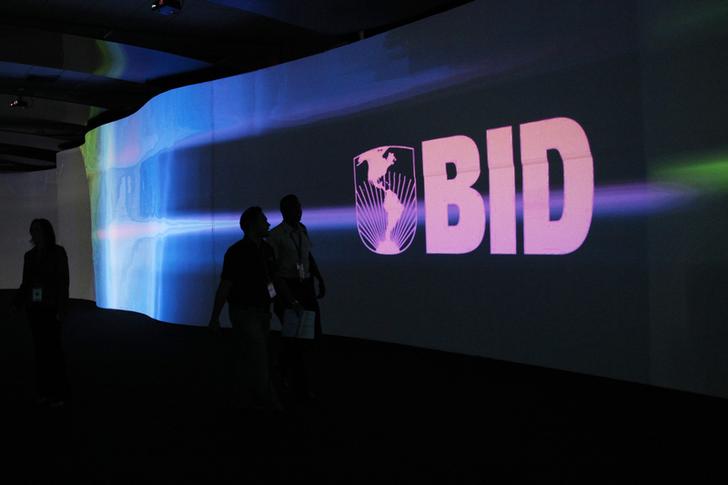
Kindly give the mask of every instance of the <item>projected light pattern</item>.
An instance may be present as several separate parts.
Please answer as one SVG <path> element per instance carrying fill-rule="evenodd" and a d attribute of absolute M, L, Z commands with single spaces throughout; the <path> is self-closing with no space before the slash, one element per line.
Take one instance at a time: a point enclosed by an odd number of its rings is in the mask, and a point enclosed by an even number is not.
<path fill-rule="evenodd" d="M 663 184 L 626 184 L 597 188 L 595 195 L 595 217 L 635 217 L 662 213 L 685 204 L 697 196 L 697 192 L 686 187 Z M 133 239 L 148 237 L 155 238 L 188 234 L 207 233 L 213 230 L 222 234 L 235 235 L 240 236 L 239 213 L 219 213 L 212 217 L 208 214 L 202 214 L 198 217 L 173 218 L 155 221 L 116 223 L 97 230 L 94 235 L 101 240 Z M 310 232 L 351 230 L 356 227 L 356 208 L 348 207 L 314 208 L 305 210 L 304 221 Z M 278 224 L 282 221 L 276 208 L 263 209 L 272 227 Z M 551 209 L 554 218 L 561 212 L 561 193 L 554 191 Z M 518 219 L 522 220 L 522 206 L 520 193 L 518 194 L 516 206 Z M 419 224 L 425 224 L 423 203 L 419 203 Z M 488 198 L 484 196 L 484 205 L 488 207 Z"/>
<path fill-rule="evenodd" d="M 667 3 L 664 10 L 654 23 L 650 25 L 649 34 L 656 37 L 683 39 L 690 35 L 696 35 L 723 34 L 728 17 L 728 5 L 724 2 L 718 1 L 714 2 L 678 2 L 674 4 Z"/>
<path fill-rule="evenodd" d="M 184 217 L 112 223 L 96 230 L 94 239 L 98 257 L 102 258 L 106 263 L 97 277 L 97 289 L 106 297 L 98 303 L 103 307 L 132 309 L 149 315 L 165 315 L 164 299 L 159 297 L 162 288 L 158 272 L 148 269 L 165 267 L 164 248 L 172 238 L 201 238 L 207 241 L 213 233 L 230 243 L 241 236 L 238 213 L 220 213 Z M 596 217 L 635 217 L 658 213 L 672 209 L 690 201 L 695 195 L 694 190 L 674 185 L 646 184 L 625 184 L 597 188 L 594 203 Z M 357 208 L 341 207 L 306 209 L 303 220 L 311 233 L 353 230 L 357 228 Z M 277 209 L 264 209 L 272 226 L 281 222 Z M 560 214 L 562 195 L 554 191 L 552 209 L 554 215 Z M 209 265 L 204 258 L 196 261 L 193 257 L 185 262 L 188 267 Z M 517 219 L 522 220 L 521 195 L 517 194 Z M 424 206 L 419 203 L 419 224 L 424 225 Z M 177 319 L 179 323 L 198 323 L 202 320 Z M 484 196 L 484 205 L 488 207 L 488 199 Z M 210 266 L 205 269 L 214 272 L 214 267 Z"/>
<path fill-rule="evenodd" d="M 101 55 L 101 64 L 94 70 L 94 74 L 118 79 L 122 79 L 125 71 L 127 60 L 125 53 L 124 46 L 119 44 L 102 40 L 96 40 L 95 43 Z"/>
<path fill-rule="evenodd" d="M 485 2 L 475 2 L 464 14 L 448 16 L 447 22 L 435 18 L 315 56 L 242 75 L 176 89 L 157 96 L 131 116 L 90 131 L 82 148 L 89 182 L 97 304 L 102 307 L 138 311 L 162 321 L 201 324 L 207 320 L 225 248 L 240 236 L 238 208 L 262 204 L 274 226 L 279 220 L 275 209 L 279 196 L 295 190 L 305 205 L 304 223 L 331 247 L 341 243 L 353 266 L 372 255 L 356 240 L 356 229 L 367 248 L 380 254 L 400 254 L 418 241 L 417 226 L 426 227 L 424 194 L 417 194 L 415 167 L 422 167 L 411 148 L 399 146 L 398 159 L 410 168 L 367 176 L 368 164 L 361 163 L 352 195 L 350 156 L 383 143 L 404 143 L 418 150 L 424 137 L 456 135 L 455 124 L 480 144 L 487 128 L 542 120 L 544 111 L 535 104 L 531 113 L 525 101 L 511 114 L 505 101 L 460 99 L 505 84 L 504 79 L 524 80 L 524 99 L 537 100 L 549 82 L 525 83 L 529 78 L 544 78 L 564 67 L 563 58 L 575 63 L 586 58 L 590 66 L 625 51 L 628 41 L 615 36 L 610 26 L 622 18 L 620 8 L 611 9 L 611 25 L 601 13 L 579 27 L 579 34 L 589 33 L 590 42 L 576 43 L 547 24 L 532 37 L 515 35 L 500 43 L 509 47 L 494 51 L 482 24 L 492 17 Z M 642 216 L 668 209 L 689 200 L 692 194 L 678 183 L 611 185 L 595 176 L 594 217 Z M 589 84 L 578 78 L 579 90 L 568 89 L 569 79 L 560 79 L 567 97 L 559 101 L 547 92 L 552 112 L 565 102 L 565 113 L 578 112 L 580 92 L 590 97 Z M 553 191 L 548 209 L 555 219 L 563 212 L 564 195 Z M 513 196 L 517 219 L 523 221 L 522 196 L 514 192 Z M 488 194 L 477 193 L 473 203 L 488 212 Z M 611 140 L 622 139 L 623 133 L 587 133 Z M 136 76 L 133 59 L 127 55 L 123 69 Z M 398 260 L 427 257 L 410 250 Z M 442 42 L 457 30 L 459 37 L 443 49 Z M 645 180 L 632 170 L 623 180 Z M 510 149 L 510 133 L 502 132 L 504 145 Z M 594 107 L 594 118 L 609 116 Z M 585 112 L 584 127 L 595 126 Z M 121 60 L 118 52 L 108 52 L 110 59 Z M 521 94 L 506 90 L 492 96 Z M 485 247 L 474 237 L 476 252 Z M 605 163 L 595 151 L 594 164 Z M 491 227 L 490 220 L 482 219 L 486 232 Z M 443 226 L 450 221 L 446 206 Z M 591 96 L 589 106 L 601 106 Z"/>
<path fill-rule="evenodd" d="M 716 154 L 697 154 L 663 162 L 661 166 L 654 171 L 654 178 L 661 181 L 674 183 L 687 186 L 708 193 L 723 193 L 728 191 L 728 153 L 718 153 Z"/>
<path fill-rule="evenodd" d="M 94 41 L 97 51 L 97 56 L 92 55 L 83 59 L 73 59 L 72 62 L 96 62 L 92 67 L 93 74 L 105 77 L 142 83 L 151 79 L 178 74 L 209 67 L 208 63 L 168 53 L 131 45 L 118 43 L 105 40 L 98 40 Z"/>

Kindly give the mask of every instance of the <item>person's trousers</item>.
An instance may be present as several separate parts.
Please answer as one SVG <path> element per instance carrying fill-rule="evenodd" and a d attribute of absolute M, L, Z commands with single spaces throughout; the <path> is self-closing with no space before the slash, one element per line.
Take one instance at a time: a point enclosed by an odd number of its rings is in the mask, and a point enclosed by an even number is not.
<path fill-rule="evenodd" d="M 65 361 L 62 345 L 62 325 L 57 319 L 55 309 L 47 309 L 31 308 L 27 311 L 35 349 L 35 370 L 37 391 L 40 397 L 63 400 L 67 398 L 68 388 Z"/>
<path fill-rule="evenodd" d="M 275 397 L 269 369 L 269 338 L 271 314 L 268 310 L 254 307 L 239 307 L 231 305 L 228 309 L 239 353 L 237 360 L 238 377 L 240 381 L 242 398 L 244 405 L 269 406 L 274 403 Z"/>
<path fill-rule="evenodd" d="M 302 280 L 294 279 L 285 279 L 287 286 L 293 297 L 299 301 L 304 310 L 316 312 L 314 340 L 283 337 L 281 339 L 279 362 L 282 377 L 291 385 L 293 391 L 302 395 L 314 390 L 318 364 L 320 338 L 321 334 L 320 309 L 316 295 L 313 277 Z M 285 309 L 284 302 L 280 298 L 275 300 L 274 309 L 281 323 Z"/>

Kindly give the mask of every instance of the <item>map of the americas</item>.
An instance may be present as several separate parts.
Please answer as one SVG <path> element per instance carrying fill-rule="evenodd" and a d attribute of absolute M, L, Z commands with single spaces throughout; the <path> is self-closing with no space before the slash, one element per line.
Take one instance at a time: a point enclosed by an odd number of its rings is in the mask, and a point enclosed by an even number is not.
<path fill-rule="evenodd" d="M 367 163 L 367 182 L 377 190 L 384 192 L 381 207 L 386 214 L 386 222 L 381 235 L 377 233 L 376 241 L 372 241 L 375 245 L 374 250 L 381 254 L 399 254 L 402 250 L 400 242 L 393 240 L 392 234 L 404 211 L 405 207 L 397 193 L 392 188 L 392 175 L 390 170 L 396 161 L 396 157 L 389 147 L 379 147 L 363 153 L 357 158 L 357 166 Z M 368 210 L 376 209 L 369 204 L 364 204 Z"/>

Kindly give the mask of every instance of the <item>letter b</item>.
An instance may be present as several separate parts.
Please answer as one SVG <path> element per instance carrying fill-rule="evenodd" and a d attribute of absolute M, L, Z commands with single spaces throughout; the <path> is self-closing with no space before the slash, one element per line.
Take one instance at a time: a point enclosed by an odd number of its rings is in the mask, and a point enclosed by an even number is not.
<path fill-rule="evenodd" d="M 471 252 L 479 246 L 483 238 L 485 227 L 485 208 L 481 194 L 471 187 L 480 176 L 480 156 L 475 142 L 467 136 L 458 135 L 426 141 L 422 143 L 424 186 L 424 198 L 426 222 L 426 253 L 459 254 Z M 459 214 L 457 224 L 450 225 L 448 219 L 448 205 L 457 206 Z M 455 177 L 447 179 L 447 163 L 452 163 L 456 170 Z"/>

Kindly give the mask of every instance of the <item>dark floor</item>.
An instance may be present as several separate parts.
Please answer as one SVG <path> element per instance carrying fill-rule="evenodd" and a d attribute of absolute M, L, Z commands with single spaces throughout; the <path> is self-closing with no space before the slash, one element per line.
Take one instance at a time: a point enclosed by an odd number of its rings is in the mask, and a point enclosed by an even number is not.
<path fill-rule="evenodd" d="M 654 483 L 655 473 L 669 474 L 678 469 L 691 472 L 691 483 L 717 483 L 711 469 L 725 461 L 727 428 L 721 420 L 727 408 L 724 400 L 575 374 L 415 348 L 329 336 L 323 343 L 319 404 L 290 404 L 290 412 L 284 417 L 242 413 L 236 406 L 229 334 L 214 337 L 201 328 L 161 324 L 134 313 L 100 310 L 91 303 L 76 301 L 64 334 L 73 402 L 61 411 L 35 407 L 30 334 L 22 317 L 4 314 L 9 293 L 1 292 L 3 377 L 5 383 L 3 441 L 12 445 L 6 472 L 18 477 L 2 483 L 362 483 Z"/>

